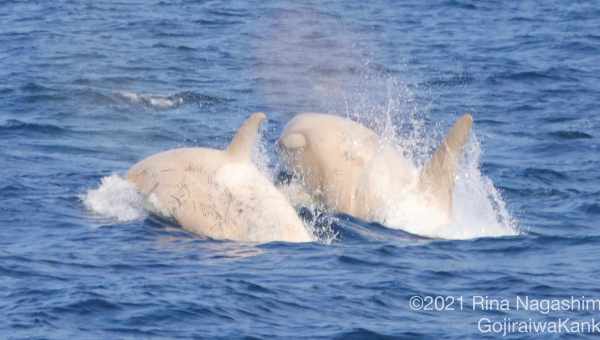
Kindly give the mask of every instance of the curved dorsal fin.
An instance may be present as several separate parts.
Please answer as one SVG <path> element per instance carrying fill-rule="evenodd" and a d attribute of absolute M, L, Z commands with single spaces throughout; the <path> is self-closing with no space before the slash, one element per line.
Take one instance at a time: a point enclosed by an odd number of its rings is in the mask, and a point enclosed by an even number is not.
<path fill-rule="evenodd" d="M 437 207 L 446 211 L 449 218 L 452 210 L 452 198 L 455 181 L 455 175 L 458 157 L 468 139 L 472 125 L 473 120 L 471 114 L 465 114 L 457 120 L 448 133 L 444 141 L 440 144 L 430 160 L 424 166 L 421 172 L 419 180 L 419 187 Z"/>
<path fill-rule="evenodd" d="M 257 138 L 258 130 L 261 124 L 266 118 L 266 114 L 262 112 L 258 112 L 251 115 L 240 127 L 226 150 L 229 155 L 239 160 L 245 160 L 250 161 L 253 148 Z"/>

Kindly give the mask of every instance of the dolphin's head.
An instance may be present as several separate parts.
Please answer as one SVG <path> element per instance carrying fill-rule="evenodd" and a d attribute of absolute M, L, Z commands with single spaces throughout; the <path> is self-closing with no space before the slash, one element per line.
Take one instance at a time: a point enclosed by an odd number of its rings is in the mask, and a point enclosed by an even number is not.
<path fill-rule="evenodd" d="M 307 141 L 305 137 L 302 133 L 296 132 L 292 132 L 290 133 L 285 133 L 281 136 L 277 142 L 277 145 L 280 151 L 287 153 L 292 153 L 296 152 L 301 151 L 307 146 Z"/>
<path fill-rule="evenodd" d="M 322 179 L 322 170 L 323 165 L 321 162 L 320 149 L 313 149 L 310 138 L 300 131 L 285 131 L 277 142 L 278 152 L 286 169 L 299 184 L 306 187 L 315 192 L 321 189 Z"/>
<path fill-rule="evenodd" d="M 277 143 L 278 152 L 287 167 L 294 172 L 301 170 L 302 160 L 307 152 L 309 147 L 306 137 L 301 132 L 285 131 L 278 140 Z"/>

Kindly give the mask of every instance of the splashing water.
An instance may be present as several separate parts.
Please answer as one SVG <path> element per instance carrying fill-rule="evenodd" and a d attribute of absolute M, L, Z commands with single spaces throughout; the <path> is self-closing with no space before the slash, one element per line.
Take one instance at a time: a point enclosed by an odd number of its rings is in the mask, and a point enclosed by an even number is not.
<path fill-rule="evenodd" d="M 480 237 L 514 235 L 518 233 L 517 223 L 509 214 L 502 198 L 490 179 L 480 173 L 481 148 L 474 131 L 469 142 L 465 147 L 456 175 L 456 182 L 453 197 L 452 221 L 449 225 L 440 223 L 424 201 L 413 189 L 409 188 L 401 192 L 387 193 L 386 187 L 381 189 L 389 195 L 382 200 L 382 206 L 377 209 L 377 221 L 391 228 L 400 229 L 423 236 L 450 239 L 466 239 Z M 359 122 L 371 128 L 380 136 L 382 145 L 391 145 L 407 159 L 411 162 L 415 170 L 419 171 L 428 160 L 444 134 L 439 126 L 429 127 L 425 122 L 424 114 L 420 113 L 419 108 L 431 105 L 418 103 L 415 94 L 406 83 L 389 76 L 366 72 L 361 79 L 361 88 L 349 88 L 344 96 L 344 113 L 346 117 Z M 381 175 L 381 171 L 387 171 L 376 164 L 372 164 L 367 171 L 372 171 L 371 179 Z"/>
<path fill-rule="evenodd" d="M 135 186 L 119 175 L 113 174 L 113 175 L 102 178 L 100 184 L 97 188 L 88 190 L 81 198 L 85 206 L 91 211 L 103 217 L 115 219 L 122 222 L 145 218 L 147 214 L 144 209 L 144 201 L 142 196 L 137 191 Z"/>
<path fill-rule="evenodd" d="M 289 202 L 298 212 L 306 228 L 316 241 L 325 244 L 330 244 L 336 240 L 338 235 L 333 229 L 334 217 L 328 218 L 318 218 L 323 207 L 300 186 L 296 183 L 281 184 L 277 184 L 277 179 L 280 169 L 275 161 L 270 157 L 269 148 L 272 146 L 267 144 L 264 135 L 264 127 L 261 128 L 259 137 L 253 149 L 252 160 L 261 173 L 268 178 L 271 183 L 275 183 L 278 190 L 286 197 Z M 309 219 L 303 216 L 303 211 L 309 215 Z"/>
<path fill-rule="evenodd" d="M 489 178 L 481 174 L 480 167 L 481 147 L 476 135 L 472 134 L 470 141 L 465 147 L 464 156 L 457 172 L 456 183 L 453 198 L 453 223 L 447 229 L 449 238 L 457 238 L 462 239 L 486 236 L 501 236 L 516 235 L 520 232 L 517 222 L 508 212 L 504 200 Z"/>
<path fill-rule="evenodd" d="M 465 148 L 465 156 L 457 169 L 450 224 L 439 217 L 436 211 L 431 209 L 427 203 L 414 189 L 409 187 L 405 191 L 391 193 L 383 203 L 377 215 L 377 220 L 390 228 L 399 229 L 415 234 L 430 237 L 448 239 L 468 239 L 482 237 L 491 237 L 517 235 L 517 225 L 507 211 L 503 200 L 490 179 L 482 175 L 479 168 L 480 146 L 474 135 L 473 140 Z"/>

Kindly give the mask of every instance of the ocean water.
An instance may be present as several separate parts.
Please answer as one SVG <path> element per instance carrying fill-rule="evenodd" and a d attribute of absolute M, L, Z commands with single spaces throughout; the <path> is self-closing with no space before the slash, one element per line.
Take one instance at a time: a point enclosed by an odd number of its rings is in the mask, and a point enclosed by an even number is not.
<path fill-rule="evenodd" d="M 573 302 L 600 299 L 598 260 L 600 256 L 600 108 L 600 9 L 595 2 L 569 2 L 387 1 L 236 1 L 113 1 L 84 2 L 0 1 L 0 244 L 0 339 L 178 339 L 201 338 L 405 339 L 530 338 L 587 337 L 600 330 L 505 331 L 509 322 L 591 321 L 600 312 L 600 305 Z M 154 220 L 141 208 L 140 198 L 121 177 L 133 163 L 156 152 L 183 146 L 225 147 L 245 117 L 257 110 L 269 114 L 255 160 L 267 175 L 277 178 L 279 168 L 274 143 L 285 125 L 297 112 L 310 111 L 336 113 L 363 122 L 408 150 L 407 156 L 419 166 L 425 161 L 453 121 L 464 112 L 472 112 L 475 127 L 458 172 L 454 214 L 459 222 L 449 227 L 444 239 L 422 237 L 397 228 L 327 213 L 318 218 L 328 229 L 316 242 L 303 244 L 272 243 L 258 245 L 212 240 Z M 523 298 L 541 302 L 541 309 L 517 304 Z M 560 308 L 549 307 L 559 298 Z"/>

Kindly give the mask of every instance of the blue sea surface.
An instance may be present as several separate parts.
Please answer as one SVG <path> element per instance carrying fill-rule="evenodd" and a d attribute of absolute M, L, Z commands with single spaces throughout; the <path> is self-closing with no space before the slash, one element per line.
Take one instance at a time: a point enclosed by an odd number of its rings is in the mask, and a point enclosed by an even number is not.
<path fill-rule="evenodd" d="M 0 210 L 0 339 L 279 339 L 473 339 L 502 336 L 501 329 L 486 329 L 491 322 L 599 319 L 600 306 L 543 311 L 516 309 L 516 299 L 600 299 L 600 28 L 600 6 L 593 1 L 491 2 L 459 0 L 411 1 L 75 1 L 0 1 Z M 347 216 L 330 216 L 337 238 L 304 244 L 272 243 L 257 245 L 207 239 L 147 218 L 102 215 L 86 206 L 86 195 L 111 176 L 122 175 L 133 163 L 156 152 L 183 146 L 225 147 L 245 117 L 257 110 L 268 114 L 262 137 L 266 168 L 275 171 L 278 160 L 273 145 L 287 122 L 298 112 L 313 111 L 355 115 L 367 111 L 374 117 L 390 117 L 401 134 L 421 125 L 417 149 L 426 155 L 460 113 L 471 112 L 474 118 L 474 147 L 481 174 L 491 180 L 517 234 L 459 240 L 428 239 Z M 599 332 L 509 332 L 504 338 L 583 338 Z M 510 301 L 509 309 L 475 303 L 472 297 Z M 429 309 L 413 304 L 413 298 L 443 297 Z M 126 202 L 110 201 L 104 203 L 121 213 Z M 471 198 L 475 208 L 480 196 Z"/>

